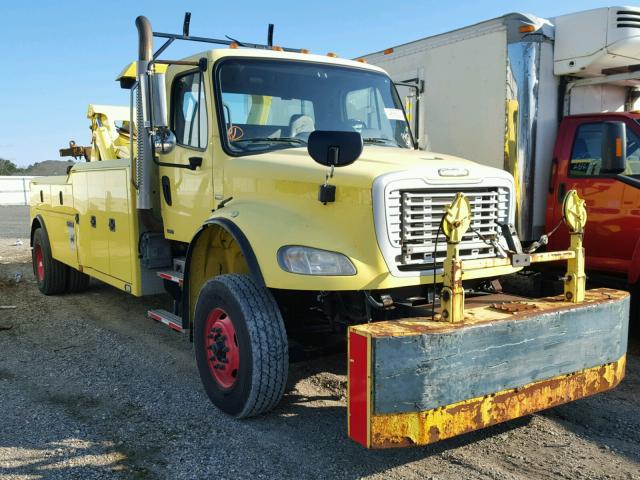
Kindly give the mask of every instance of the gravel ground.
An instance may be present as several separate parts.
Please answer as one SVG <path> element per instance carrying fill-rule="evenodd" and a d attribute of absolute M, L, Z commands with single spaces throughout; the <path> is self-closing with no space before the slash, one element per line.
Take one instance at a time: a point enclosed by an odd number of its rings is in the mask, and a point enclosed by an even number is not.
<path fill-rule="evenodd" d="M 564 478 L 569 479 L 640 478 L 640 364 L 638 342 L 633 342 L 626 380 L 615 390 L 529 417 L 422 448 L 368 452 L 346 438 L 345 371 L 344 344 L 338 353 L 322 355 L 292 365 L 287 392 L 281 405 L 269 415 L 239 422 L 219 413 L 208 401 L 200 384 L 189 339 L 145 318 L 147 308 L 163 305 L 164 298 L 138 299 L 99 283 L 83 294 L 48 297 L 39 294 L 28 263 L 28 240 L 22 246 L 0 245 L 0 257 L 22 259 L 0 264 L 0 306 L 17 307 L 0 311 L 0 479 L 197 478 L 400 478 L 469 479 Z M 22 282 L 14 283 L 15 273 L 23 273 Z"/>

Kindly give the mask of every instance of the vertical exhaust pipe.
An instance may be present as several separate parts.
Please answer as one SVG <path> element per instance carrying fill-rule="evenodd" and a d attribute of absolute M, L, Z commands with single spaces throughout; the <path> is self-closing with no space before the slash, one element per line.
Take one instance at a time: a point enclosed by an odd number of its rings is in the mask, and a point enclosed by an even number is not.
<path fill-rule="evenodd" d="M 152 196 L 153 190 L 152 185 L 154 177 L 154 171 L 152 141 L 149 129 L 150 123 L 150 87 L 149 76 L 147 72 L 149 65 L 153 58 L 153 34 L 150 22 L 145 16 L 138 16 L 135 22 L 138 32 L 139 43 L 138 47 L 137 74 L 138 84 L 136 102 L 137 150 L 136 161 L 136 170 L 137 196 L 136 204 L 141 231 L 163 232 L 164 228 L 161 220 L 157 219 L 153 213 L 154 200 Z"/>
<path fill-rule="evenodd" d="M 136 103 L 137 141 L 136 172 L 136 177 L 138 189 L 137 202 L 137 209 L 149 211 L 142 217 L 143 221 L 147 216 L 151 216 L 151 211 L 153 207 L 152 190 L 152 169 L 153 165 L 151 137 L 148 130 L 150 113 L 149 84 L 147 70 L 153 55 L 153 33 L 149 20 L 143 16 L 138 16 L 135 22 L 138 32 L 138 44 L 137 77 L 138 83 Z M 149 222 L 145 221 L 145 226 Z"/>

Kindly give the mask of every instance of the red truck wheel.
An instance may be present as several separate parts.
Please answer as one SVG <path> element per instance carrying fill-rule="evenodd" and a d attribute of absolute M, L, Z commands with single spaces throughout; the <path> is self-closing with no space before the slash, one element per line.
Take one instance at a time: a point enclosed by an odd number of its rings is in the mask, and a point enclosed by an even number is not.
<path fill-rule="evenodd" d="M 227 273 L 206 282 L 199 293 L 194 316 L 194 342 L 197 366 L 205 391 L 214 405 L 227 414 L 239 418 L 255 416 L 270 410 L 278 404 L 284 392 L 288 370 L 288 351 L 286 331 L 276 302 L 268 289 L 257 285 L 250 277 Z"/>
<path fill-rule="evenodd" d="M 52 257 L 50 244 L 46 234 L 42 228 L 37 228 L 34 233 L 33 239 L 32 260 L 34 273 L 40 290 L 43 294 L 48 295 L 63 293 L 66 289 L 68 272 L 68 267 Z"/>

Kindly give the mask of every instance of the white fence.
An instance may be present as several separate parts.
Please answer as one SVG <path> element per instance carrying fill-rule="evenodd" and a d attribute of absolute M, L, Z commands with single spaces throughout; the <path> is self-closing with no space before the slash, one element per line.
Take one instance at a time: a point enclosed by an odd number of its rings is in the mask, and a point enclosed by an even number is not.
<path fill-rule="evenodd" d="M 0 205 L 29 205 L 29 190 L 30 182 L 33 176 L 0 176 Z"/>

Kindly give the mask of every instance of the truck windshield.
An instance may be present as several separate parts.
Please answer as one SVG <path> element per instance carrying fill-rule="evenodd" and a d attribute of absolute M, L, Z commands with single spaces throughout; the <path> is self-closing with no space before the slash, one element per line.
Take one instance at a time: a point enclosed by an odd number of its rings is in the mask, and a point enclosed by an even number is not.
<path fill-rule="evenodd" d="M 386 75 L 368 70 L 295 61 L 249 59 L 228 59 L 223 61 L 216 71 L 216 84 L 225 124 L 222 137 L 226 148 L 235 155 L 258 153 L 270 150 L 305 146 L 311 132 L 315 130 L 354 131 L 361 133 L 364 144 L 406 148 L 412 148 L 412 139 L 402 106 L 394 86 Z"/>

